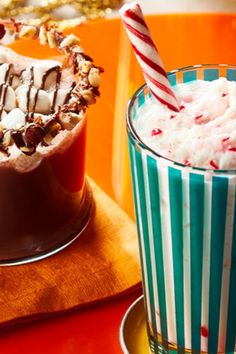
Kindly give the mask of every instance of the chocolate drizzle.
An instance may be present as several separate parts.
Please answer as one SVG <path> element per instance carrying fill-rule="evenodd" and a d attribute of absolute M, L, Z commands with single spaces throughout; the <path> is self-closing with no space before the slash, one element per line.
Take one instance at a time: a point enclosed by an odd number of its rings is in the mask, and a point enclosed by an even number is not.
<path fill-rule="evenodd" d="M 16 74 L 18 73 L 12 73 L 9 78 L 9 85 L 12 86 L 14 81 L 14 78 L 18 78 L 21 82 L 22 80 L 22 75 L 25 70 L 24 68 L 20 73 Z"/>
<path fill-rule="evenodd" d="M 60 83 L 61 74 L 61 70 L 60 66 L 57 66 L 53 67 L 47 70 L 44 74 L 42 78 L 42 83 L 40 89 L 44 89 L 45 87 L 46 82 L 48 78 L 51 73 L 56 72 L 57 76 L 56 77 L 56 85 Z"/>
<path fill-rule="evenodd" d="M 33 121 L 34 115 L 36 110 L 37 100 L 38 102 L 38 97 L 40 89 L 37 89 L 34 99 L 34 102 L 32 112 L 30 114 L 30 118 L 29 116 L 28 121 L 31 121 L 29 122 Z"/>
<path fill-rule="evenodd" d="M 13 67 L 13 65 L 12 64 L 8 64 L 8 69 L 6 71 L 4 79 L 4 82 L 7 83 L 10 73 L 10 72 Z"/>
<path fill-rule="evenodd" d="M 7 92 L 8 88 L 8 85 L 3 83 L 3 84 L 0 85 L 0 103 L 1 101 L 0 106 L 0 117 L 1 117 L 3 112 L 6 99 Z"/>
<path fill-rule="evenodd" d="M 60 89 L 61 77 L 62 75 L 60 66 L 59 66 L 49 69 L 46 76 L 44 80 L 46 80 L 42 83 L 44 88 L 45 83 L 47 78 L 51 72 L 55 71 L 56 73 L 56 82 L 53 97 L 52 104 L 50 108 L 50 111 L 52 114 L 55 110 L 55 106 L 57 98 L 59 87 Z"/>
<path fill-rule="evenodd" d="M 53 95 L 52 104 L 50 108 L 50 112 L 53 113 L 55 112 L 55 107 L 58 94 L 58 91 L 60 87 L 62 74 L 62 68 L 58 65 L 47 70 L 44 74 L 42 78 L 42 82 L 40 88 L 38 88 L 34 97 L 34 100 L 32 112 L 30 112 L 31 91 L 34 85 L 34 69 L 33 65 L 30 69 L 30 82 L 28 86 L 26 108 L 27 106 L 26 120 L 29 121 L 33 120 L 34 114 L 36 113 L 36 109 L 39 93 L 40 90 L 44 90 L 45 86 L 50 74 L 54 72 L 56 73 L 55 87 Z M 14 76 L 22 80 L 22 75 L 25 70 L 23 70 L 18 74 L 14 73 L 10 75 L 10 72 L 14 65 L 10 64 L 5 74 L 4 78 L 5 84 L 4 83 L 0 85 L 0 102 L 1 100 L 0 117 L 6 102 L 7 87 L 13 85 Z M 77 83 L 73 82 L 68 93 L 66 95 L 64 102 L 64 104 L 67 103 L 71 96 L 72 91 Z M 7 81 L 9 81 L 8 86 Z M 3 100 L 2 98 L 3 95 Z"/>
<path fill-rule="evenodd" d="M 6 97 L 8 89 L 8 85 L 6 83 L 3 87 L 3 94 L 2 103 L 1 104 L 3 108 L 4 106 L 6 101 Z"/>
<path fill-rule="evenodd" d="M 45 86 L 50 74 L 54 72 L 56 73 L 56 79 L 55 86 L 52 103 L 50 110 L 51 113 L 54 113 L 55 109 L 55 107 L 58 91 L 60 87 L 62 73 L 61 72 L 61 68 L 60 66 L 56 66 L 47 70 L 44 74 L 42 78 L 42 82 L 40 87 L 41 88 L 37 89 L 34 99 L 34 101 L 33 108 L 31 114 L 29 114 L 30 96 L 31 90 L 33 86 L 34 80 L 34 76 L 33 67 L 31 67 L 31 76 L 29 88 L 27 95 L 27 121 L 33 121 L 34 114 L 36 113 L 36 108 L 39 94 L 40 90 L 44 90 Z M 70 96 L 71 94 L 71 89 L 70 91 Z"/>
<path fill-rule="evenodd" d="M 28 121 L 30 116 L 30 98 L 31 90 L 33 86 L 34 82 L 34 70 L 33 65 L 30 69 L 30 81 L 27 93 L 27 99 L 26 106 L 27 108 L 26 121 Z"/>
<path fill-rule="evenodd" d="M 72 92 L 76 85 L 76 82 L 73 82 L 68 93 L 66 95 L 64 100 L 63 105 L 67 104 L 71 96 Z"/>

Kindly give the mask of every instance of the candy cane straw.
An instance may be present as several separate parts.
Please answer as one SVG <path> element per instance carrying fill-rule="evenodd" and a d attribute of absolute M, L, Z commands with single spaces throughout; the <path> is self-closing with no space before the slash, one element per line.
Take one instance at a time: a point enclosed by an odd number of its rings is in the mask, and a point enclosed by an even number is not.
<path fill-rule="evenodd" d="M 122 20 L 135 53 L 144 75 L 147 84 L 155 98 L 163 104 L 167 105 L 172 111 L 179 111 L 178 102 L 169 82 L 157 49 L 151 37 L 150 32 L 144 19 L 142 11 L 138 3 L 135 2 L 130 4 L 126 4 L 120 9 L 120 13 Z"/>

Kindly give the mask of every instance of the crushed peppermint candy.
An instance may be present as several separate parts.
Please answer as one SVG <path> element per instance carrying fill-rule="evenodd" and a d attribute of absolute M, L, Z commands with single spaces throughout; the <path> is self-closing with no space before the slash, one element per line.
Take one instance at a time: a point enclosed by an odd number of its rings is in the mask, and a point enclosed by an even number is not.
<path fill-rule="evenodd" d="M 218 168 L 219 170 L 219 166 L 212 160 L 208 163 L 210 163 L 210 166 L 217 170 Z"/>
<path fill-rule="evenodd" d="M 203 116 L 203 114 L 199 114 L 201 115 L 197 115 L 195 118 L 196 121 L 202 118 Z"/>
<path fill-rule="evenodd" d="M 158 135 L 162 134 L 162 130 L 157 128 L 158 129 L 153 129 L 151 133 L 152 136 Z"/>
<path fill-rule="evenodd" d="M 201 336 L 205 337 L 206 339 L 208 337 L 209 333 L 208 332 L 208 328 L 206 326 L 202 326 L 201 329 Z"/>
<path fill-rule="evenodd" d="M 186 166 L 192 166 L 191 162 L 187 160 L 185 160 L 184 163 Z"/>

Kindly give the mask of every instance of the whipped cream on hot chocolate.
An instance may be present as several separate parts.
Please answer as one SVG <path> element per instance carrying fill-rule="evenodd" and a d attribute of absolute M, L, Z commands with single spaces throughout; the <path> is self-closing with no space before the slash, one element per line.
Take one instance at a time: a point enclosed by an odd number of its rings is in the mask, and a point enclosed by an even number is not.
<path fill-rule="evenodd" d="M 134 121 L 135 128 L 141 140 L 150 148 L 162 156 L 177 162 L 190 166 L 211 169 L 236 169 L 236 82 L 228 80 L 224 78 L 220 78 L 210 82 L 199 80 L 184 84 L 177 85 L 174 89 L 180 105 L 180 112 L 176 113 L 171 111 L 165 106 L 156 101 L 152 100 L 147 104 L 140 108 L 138 119 Z"/>
<path fill-rule="evenodd" d="M 95 102 L 99 95 L 100 73 L 102 69 L 94 65 L 92 59 L 82 51 L 79 45 L 79 39 L 72 34 L 66 36 L 52 28 L 45 26 L 38 27 L 26 25 L 11 20 L 0 23 L 0 40 L 9 32 L 14 38 L 33 39 L 38 39 L 42 45 L 47 44 L 51 47 L 56 48 L 64 55 L 61 61 L 53 60 L 40 60 L 22 56 L 4 46 L 0 46 L 0 162 L 15 158 L 22 154 L 29 156 L 35 154 L 42 156 L 52 151 L 57 144 L 61 148 L 69 143 L 64 141 L 70 139 L 81 129 L 74 129 L 84 118 L 87 106 Z"/>

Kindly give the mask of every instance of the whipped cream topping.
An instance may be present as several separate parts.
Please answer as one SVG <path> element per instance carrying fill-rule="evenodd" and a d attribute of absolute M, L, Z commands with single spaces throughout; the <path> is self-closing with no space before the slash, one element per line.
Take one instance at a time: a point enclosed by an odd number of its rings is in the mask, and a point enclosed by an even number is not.
<path fill-rule="evenodd" d="M 135 129 L 141 140 L 150 148 L 162 156 L 177 162 L 190 166 L 211 169 L 236 169 L 236 82 L 228 80 L 224 78 L 220 78 L 210 82 L 199 80 L 184 84 L 177 85 L 174 89 L 180 105 L 180 112 L 176 113 L 171 111 L 165 106 L 156 101 L 152 100 L 147 104 L 139 109 L 139 118 L 134 122 Z"/>

